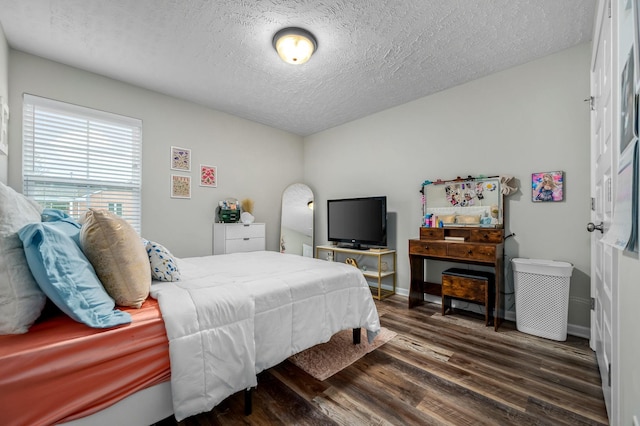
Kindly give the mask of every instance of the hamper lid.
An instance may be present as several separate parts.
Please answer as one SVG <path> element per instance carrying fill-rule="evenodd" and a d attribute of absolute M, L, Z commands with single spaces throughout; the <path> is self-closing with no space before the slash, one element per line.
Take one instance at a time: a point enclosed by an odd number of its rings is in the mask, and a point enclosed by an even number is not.
<path fill-rule="evenodd" d="M 548 275 L 568 277 L 572 276 L 573 265 L 567 262 L 541 259 L 519 258 L 515 258 L 511 260 L 514 272 L 520 272 L 533 273 L 543 275 Z"/>

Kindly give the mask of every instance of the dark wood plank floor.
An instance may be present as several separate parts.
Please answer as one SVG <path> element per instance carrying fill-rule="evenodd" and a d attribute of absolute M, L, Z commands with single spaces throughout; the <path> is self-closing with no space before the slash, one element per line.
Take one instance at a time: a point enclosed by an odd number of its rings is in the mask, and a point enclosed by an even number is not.
<path fill-rule="evenodd" d="M 497 333 L 484 325 L 484 318 L 462 312 L 441 317 L 439 305 L 427 304 L 409 311 L 406 298 L 397 295 L 377 303 L 382 326 L 399 333 L 395 338 L 342 371 L 322 382 L 311 377 L 287 361 L 258 375 L 258 386 L 253 393 L 253 413 L 245 417 L 242 392 L 232 396 L 210 412 L 184 419 L 179 425 L 264 425 L 268 424 L 329 425 L 593 425 L 608 424 L 595 355 L 589 348 L 587 340 L 569 336 L 566 342 L 557 342 L 517 332 L 513 323 L 504 321 Z M 158 424 L 164 426 L 177 424 L 173 417 Z"/>

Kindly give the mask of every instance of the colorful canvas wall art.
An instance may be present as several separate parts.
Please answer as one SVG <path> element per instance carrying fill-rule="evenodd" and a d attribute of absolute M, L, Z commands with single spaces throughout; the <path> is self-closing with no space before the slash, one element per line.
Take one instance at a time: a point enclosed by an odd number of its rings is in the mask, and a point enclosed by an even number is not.
<path fill-rule="evenodd" d="M 554 171 L 550 172 L 532 173 L 532 202 L 547 202 L 562 201 L 564 198 L 564 173 L 561 171 Z"/>

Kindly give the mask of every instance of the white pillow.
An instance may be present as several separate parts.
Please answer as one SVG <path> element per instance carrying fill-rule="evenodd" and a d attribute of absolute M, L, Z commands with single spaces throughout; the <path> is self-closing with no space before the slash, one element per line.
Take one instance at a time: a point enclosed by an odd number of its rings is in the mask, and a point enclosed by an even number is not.
<path fill-rule="evenodd" d="M 176 260 L 169 250 L 160 244 L 152 241 L 146 241 L 146 250 L 148 255 L 151 268 L 151 274 L 153 279 L 163 281 L 171 282 L 180 280 L 180 274 Z"/>
<path fill-rule="evenodd" d="M 46 301 L 46 296 L 39 288 L 30 271 L 25 255 L 22 243 L 17 233 L 23 226 L 41 221 L 42 208 L 34 201 L 27 198 L 0 182 L 0 334 L 19 334 L 26 333 L 30 327 L 40 315 Z"/>

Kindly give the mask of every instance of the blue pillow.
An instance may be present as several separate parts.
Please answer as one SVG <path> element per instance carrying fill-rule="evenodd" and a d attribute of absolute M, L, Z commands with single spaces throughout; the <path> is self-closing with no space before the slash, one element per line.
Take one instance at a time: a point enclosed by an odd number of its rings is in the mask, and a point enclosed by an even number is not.
<path fill-rule="evenodd" d="M 64 222 L 72 226 L 61 226 L 61 229 L 76 242 L 76 243 L 80 248 L 80 232 L 81 226 L 74 218 L 70 216 L 65 212 L 57 209 L 45 208 L 41 214 L 41 222 Z"/>
<path fill-rule="evenodd" d="M 74 224 L 78 224 L 75 220 L 65 212 L 61 210 L 48 208 L 44 208 L 41 215 L 42 222 L 65 221 Z"/>
<path fill-rule="evenodd" d="M 95 328 L 107 328 L 130 323 L 131 319 L 130 314 L 115 309 L 115 302 L 107 293 L 97 277 L 93 268 L 72 236 L 79 232 L 80 225 L 64 220 L 29 224 L 20 229 L 19 236 L 22 241 L 29 268 L 42 291 L 65 313 L 75 320 Z"/>

